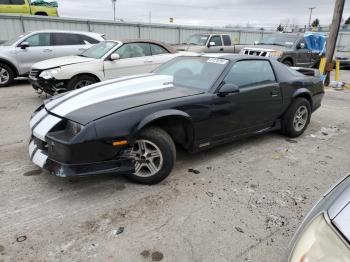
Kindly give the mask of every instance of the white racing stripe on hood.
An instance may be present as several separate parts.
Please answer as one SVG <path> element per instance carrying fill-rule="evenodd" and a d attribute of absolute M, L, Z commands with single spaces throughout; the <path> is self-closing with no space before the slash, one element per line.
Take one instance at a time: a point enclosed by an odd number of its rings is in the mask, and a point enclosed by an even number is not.
<path fill-rule="evenodd" d="M 54 106 L 67 99 L 71 97 L 75 96 L 79 94 L 87 91 L 99 86 L 106 85 L 114 83 L 117 83 L 121 81 L 125 81 L 126 80 L 144 76 L 149 76 L 154 74 L 148 73 L 146 74 L 144 74 L 129 76 L 122 77 L 97 83 L 69 92 L 68 93 L 53 100 L 48 102 L 45 106 L 48 110 L 52 109 Z"/>
<path fill-rule="evenodd" d="M 129 80 L 113 82 L 109 84 L 105 84 L 101 86 L 94 88 L 90 88 L 89 90 L 85 90 L 77 95 L 72 97 L 52 108 L 51 112 L 55 114 L 63 117 L 68 114 L 78 109 L 98 103 L 117 98 L 159 90 L 172 87 L 173 77 L 165 75 L 152 75 L 138 78 L 133 78 Z"/>

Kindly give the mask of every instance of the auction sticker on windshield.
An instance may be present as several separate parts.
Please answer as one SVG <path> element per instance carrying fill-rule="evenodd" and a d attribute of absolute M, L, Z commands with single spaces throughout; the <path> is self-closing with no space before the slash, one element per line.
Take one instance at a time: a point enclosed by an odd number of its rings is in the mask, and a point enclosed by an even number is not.
<path fill-rule="evenodd" d="M 209 58 L 207 61 L 207 63 L 211 63 L 222 64 L 227 64 L 228 60 L 224 59 L 213 58 Z"/>

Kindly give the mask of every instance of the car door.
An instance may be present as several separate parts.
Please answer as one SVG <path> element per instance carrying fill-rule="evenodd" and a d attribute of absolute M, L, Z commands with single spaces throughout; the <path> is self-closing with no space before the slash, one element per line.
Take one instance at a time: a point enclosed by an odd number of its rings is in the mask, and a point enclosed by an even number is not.
<path fill-rule="evenodd" d="M 217 134 L 218 138 L 260 130 L 270 126 L 279 117 L 282 106 L 282 98 L 280 88 L 275 76 L 272 66 L 268 60 L 242 60 L 236 62 L 229 71 L 223 81 L 222 85 L 226 83 L 235 85 L 239 88 L 239 92 L 234 93 L 223 96 L 216 96 L 213 106 L 213 113 L 221 116 L 224 122 L 218 127 L 223 129 Z"/>
<path fill-rule="evenodd" d="M 52 58 L 53 58 L 53 55 L 51 43 L 51 33 L 37 33 L 29 36 L 22 41 L 16 48 L 16 53 L 18 64 L 21 70 L 19 71 L 29 73 L 31 66 L 35 63 Z M 30 46 L 24 49 L 19 46 L 24 42 L 27 42 Z"/>
<path fill-rule="evenodd" d="M 212 35 L 208 42 L 209 46 L 212 41 L 216 45 L 208 47 L 207 52 L 210 53 L 216 53 L 223 52 L 224 50 L 223 42 L 221 38 L 221 35 Z"/>
<path fill-rule="evenodd" d="M 150 45 L 147 43 L 142 43 L 135 42 L 131 43 L 126 43 L 119 47 L 114 53 L 119 55 L 119 59 L 112 61 L 109 57 L 105 59 L 104 64 L 104 72 L 106 79 L 112 79 L 118 77 L 137 74 L 147 73 L 151 71 L 155 68 L 151 54 Z"/>
<path fill-rule="evenodd" d="M 52 34 L 53 36 L 53 46 L 52 48 L 54 57 L 60 57 L 64 56 L 77 55 L 83 52 L 87 49 L 93 45 L 91 44 L 85 44 L 85 42 L 83 38 L 82 38 L 80 34 L 72 33 L 62 33 L 58 32 Z"/>
<path fill-rule="evenodd" d="M 311 63 L 311 55 L 312 57 L 311 49 L 310 51 L 307 47 L 307 44 L 304 38 L 302 38 L 296 45 L 296 61 L 295 66 L 305 67 L 309 67 Z"/>
<path fill-rule="evenodd" d="M 26 2 L 25 0 L 0 0 L 0 13 L 7 13 L 26 14 L 30 14 L 30 11 L 29 6 Z"/>
<path fill-rule="evenodd" d="M 171 53 L 163 47 L 157 44 L 150 43 L 151 52 L 152 56 L 152 61 L 154 69 L 155 68 L 164 63 L 170 60 L 176 56 L 177 56 L 176 54 L 172 53 Z"/>

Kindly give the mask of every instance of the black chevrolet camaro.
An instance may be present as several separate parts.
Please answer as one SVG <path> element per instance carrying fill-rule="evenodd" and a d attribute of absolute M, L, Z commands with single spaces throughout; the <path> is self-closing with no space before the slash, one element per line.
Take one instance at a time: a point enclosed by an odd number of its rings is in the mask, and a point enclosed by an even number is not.
<path fill-rule="evenodd" d="M 191 152 L 195 152 L 250 135 L 280 129 L 285 136 L 294 137 L 301 135 L 308 126 L 312 112 L 320 106 L 324 91 L 322 82 L 317 78 L 304 75 L 274 60 L 264 57 L 208 54 L 202 55 L 179 57 L 164 64 L 152 73 L 120 78 L 96 84 L 58 96 L 48 100 L 34 112 L 30 122 L 32 133 L 29 149 L 30 158 L 37 165 L 58 176 L 64 177 L 106 174 L 125 174 L 135 182 L 151 184 L 159 182 L 169 175 L 174 165 L 176 157 L 176 143 Z"/>

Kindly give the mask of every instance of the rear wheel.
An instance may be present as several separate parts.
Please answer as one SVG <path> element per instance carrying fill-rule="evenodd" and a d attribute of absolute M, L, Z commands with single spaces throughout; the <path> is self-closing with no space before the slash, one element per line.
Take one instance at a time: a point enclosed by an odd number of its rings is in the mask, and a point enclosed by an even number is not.
<path fill-rule="evenodd" d="M 12 69 L 8 66 L 6 64 L 0 63 L 0 87 L 6 87 L 12 84 L 12 83 L 14 79 L 14 73 Z"/>
<path fill-rule="evenodd" d="M 67 90 L 72 90 L 79 89 L 86 86 L 91 85 L 97 82 L 97 81 L 94 77 L 87 75 L 81 75 L 79 76 L 74 77 L 68 82 L 67 86 Z"/>
<path fill-rule="evenodd" d="M 287 136 L 292 138 L 300 136 L 304 132 L 308 125 L 310 121 L 311 115 L 311 106 L 308 100 L 304 98 L 300 97 L 294 100 L 287 111 L 283 117 L 282 122 L 282 133 Z"/>
<path fill-rule="evenodd" d="M 135 172 L 132 174 L 128 174 L 127 177 L 133 181 L 144 184 L 155 184 L 165 179 L 172 171 L 176 158 L 176 149 L 173 141 L 169 135 L 162 129 L 155 127 L 151 127 L 141 132 L 128 155 L 134 159 L 135 167 Z"/>

